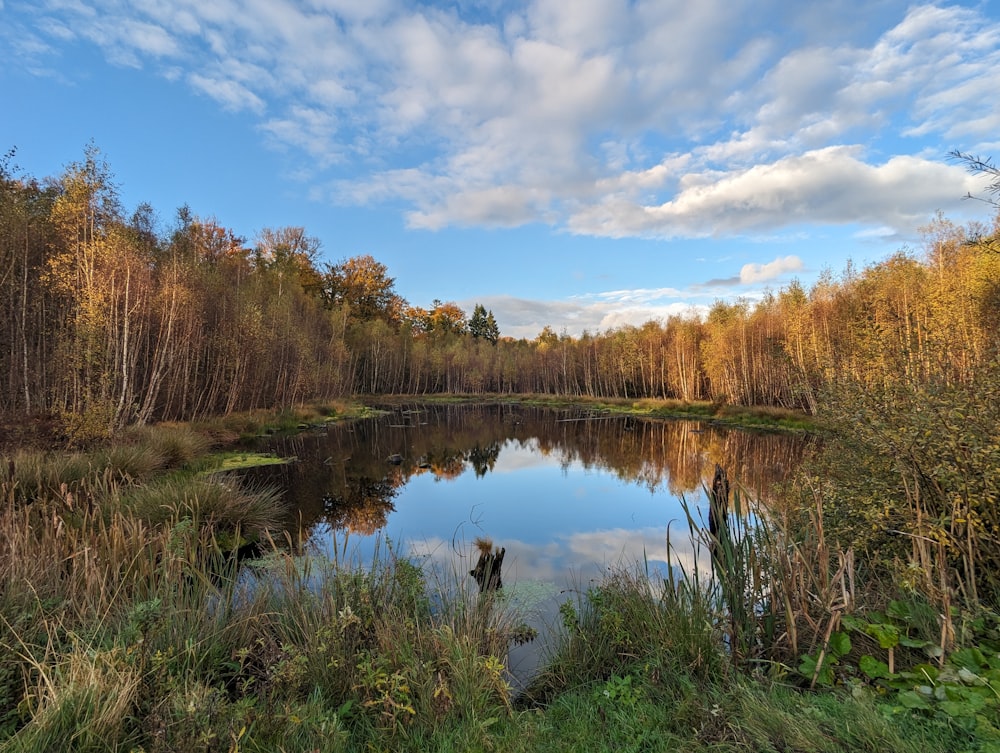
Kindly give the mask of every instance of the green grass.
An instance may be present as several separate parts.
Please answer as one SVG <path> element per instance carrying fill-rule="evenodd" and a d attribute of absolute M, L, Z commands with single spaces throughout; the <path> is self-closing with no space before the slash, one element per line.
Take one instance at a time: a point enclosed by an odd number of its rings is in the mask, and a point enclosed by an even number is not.
<path fill-rule="evenodd" d="M 202 473 L 207 474 L 247 469 L 257 467 L 286 464 L 295 461 L 295 458 L 286 458 L 264 453 L 230 451 L 204 456 L 198 464 Z"/>
<path fill-rule="evenodd" d="M 279 491 L 270 487 L 254 488 L 244 485 L 235 477 L 216 475 L 202 477 L 173 474 L 140 486 L 130 487 L 120 494 L 117 503 L 124 514 L 153 526 L 174 525 L 184 520 L 191 520 L 195 526 L 209 526 L 216 535 L 242 530 L 243 535 L 263 536 L 277 531 L 283 517 L 284 509 Z"/>
<path fill-rule="evenodd" d="M 307 428 L 323 426 L 333 421 L 365 417 L 373 414 L 371 409 L 357 402 L 334 401 L 313 403 L 274 411 L 260 410 L 197 420 L 188 425 L 193 429 L 208 437 L 215 445 L 228 446 L 250 441 L 269 433 L 294 433 Z"/>
<path fill-rule="evenodd" d="M 129 446 L 136 446 L 149 449 L 163 458 L 163 466 L 167 468 L 183 468 L 208 452 L 212 445 L 211 438 L 187 425 L 167 424 L 133 427 L 125 432 L 124 441 Z"/>
<path fill-rule="evenodd" d="M 968 733 L 916 715 L 889 718 L 873 694 L 853 697 L 843 690 L 807 694 L 770 679 L 735 673 L 729 665 L 709 602 L 692 589 L 651 585 L 643 572 L 618 572 L 566 604 L 564 636 L 537 686 L 545 692 L 519 699 L 512 697 L 503 669 L 506 648 L 519 622 L 504 598 L 480 596 L 471 582 L 442 576 L 431 582 L 417 566 L 386 548 L 368 563 L 294 557 L 277 549 L 257 567 L 252 588 L 231 563 L 209 573 L 210 553 L 220 551 L 213 533 L 171 518 L 156 526 L 90 517 L 71 537 L 16 525 L 19 514 L 8 508 L 2 520 L 9 538 L 55 561 L 78 558 L 85 549 L 99 555 L 68 580 L 28 561 L 7 561 L 0 604 L 4 618 L 0 632 L 4 724 L 0 725 L 0 750 L 142 751 L 348 751 L 571 750 L 804 751 L 975 751 L 977 742 Z"/>

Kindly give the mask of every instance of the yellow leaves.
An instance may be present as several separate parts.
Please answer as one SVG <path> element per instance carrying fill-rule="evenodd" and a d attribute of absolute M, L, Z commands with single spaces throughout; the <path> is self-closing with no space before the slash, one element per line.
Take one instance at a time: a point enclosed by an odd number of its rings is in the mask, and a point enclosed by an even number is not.
<path fill-rule="evenodd" d="M 387 267 L 368 255 L 351 258 L 331 267 L 325 277 L 326 296 L 330 304 L 345 304 L 349 306 L 351 313 L 361 320 L 367 320 L 382 317 L 395 322 L 402 317 L 404 302 L 394 291 L 394 279 L 387 275 Z"/>

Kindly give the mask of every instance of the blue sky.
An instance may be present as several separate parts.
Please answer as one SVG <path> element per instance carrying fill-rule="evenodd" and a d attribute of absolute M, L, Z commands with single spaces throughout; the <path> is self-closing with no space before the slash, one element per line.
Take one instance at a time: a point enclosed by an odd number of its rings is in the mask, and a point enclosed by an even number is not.
<path fill-rule="evenodd" d="M 16 164 L 36 178 L 59 174 L 93 140 L 110 162 L 128 208 L 148 200 L 167 229 L 182 204 L 252 240 L 265 227 L 302 226 L 320 241 L 325 262 L 368 253 L 386 264 L 401 296 L 424 308 L 436 299 L 493 309 L 503 335 L 533 338 L 545 324 L 575 336 L 740 297 L 752 300 L 797 278 L 808 287 L 823 270 L 878 261 L 901 247 L 920 250 L 920 228 L 940 210 L 957 222 L 992 219 L 984 204 L 961 200 L 969 192 L 981 194 L 984 182 L 945 158 L 950 149 L 1000 156 L 1000 110 L 995 101 L 1000 68 L 1000 11 L 989 2 L 923 4 L 882 0 L 573 0 L 414 2 L 410 0 L 0 0 L 0 152 L 16 146 Z"/>

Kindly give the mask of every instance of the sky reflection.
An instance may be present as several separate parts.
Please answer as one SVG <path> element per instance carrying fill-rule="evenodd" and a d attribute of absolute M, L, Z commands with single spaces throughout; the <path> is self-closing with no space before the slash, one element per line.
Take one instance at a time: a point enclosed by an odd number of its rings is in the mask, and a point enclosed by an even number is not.
<path fill-rule="evenodd" d="M 710 571 L 708 549 L 691 535 L 685 504 L 699 525 L 707 508 L 706 487 L 717 463 L 753 498 L 766 499 L 769 488 L 799 462 L 806 442 L 801 438 L 734 431 L 696 422 L 651 420 L 498 404 L 399 408 L 382 418 L 332 425 L 323 432 L 273 439 L 265 449 L 298 459 L 295 463 L 262 470 L 261 481 L 281 485 L 294 512 L 293 530 L 302 531 L 306 548 L 337 561 L 366 566 L 391 551 L 423 565 L 431 583 L 452 592 L 458 584 L 474 594 L 478 589 L 469 572 L 478 560 L 473 541 L 481 536 L 506 549 L 503 570 L 504 600 L 543 636 L 533 644 L 510 649 L 510 665 L 516 685 L 529 676 L 550 644 L 551 630 L 560 624 L 559 605 L 568 598 L 578 598 L 610 572 L 624 570 L 648 574 L 653 582 L 667 577 L 670 565 L 690 574 Z"/>
<path fill-rule="evenodd" d="M 507 549 L 504 578 L 507 584 L 522 579 L 550 582 L 564 588 L 581 579 L 597 578 L 610 567 L 646 566 L 665 573 L 668 559 L 667 536 L 670 525 L 673 563 L 692 569 L 696 559 L 682 502 L 663 485 L 653 492 L 638 482 L 625 481 L 613 472 L 539 452 L 537 443 L 505 442 L 491 472 L 478 477 L 469 465 L 462 474 L 444 479 L 429 473 L 414 476 L 397 491 L 394 510 L 377 536 L 354 536 L 355 555 L 365 562 L 385 540 L 393 542 L 397 551 L 432 563 L 443 572 L 466 572 L 474 563 L 473 542 L 476 537 L 488 538 Z M 325 553 L 344 545 L 344 532 L 315 530 L 312 544 Z M 696 517 L 706 500 L 703 490 L 685 497 Z"/>

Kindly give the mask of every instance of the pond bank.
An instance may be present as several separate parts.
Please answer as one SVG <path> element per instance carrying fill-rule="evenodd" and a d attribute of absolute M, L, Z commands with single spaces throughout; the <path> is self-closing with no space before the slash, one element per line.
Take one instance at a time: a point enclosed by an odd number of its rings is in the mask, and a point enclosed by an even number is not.
<path fill-rule="evenodd" d="M 486 394 L 482 395 L 384 395 L 359 397 L 366 405 L 377 406 L 382 405 L 460 403 L 515 404 L 559 408 L 572 408 L 610 415 L 629 415 L 639 417 L 698 420 L 715 425 L 754 430 L 798 432 L 817 432 L 822 428 L 816 418 L 801 411 L 767 406 L 743 406 L 706 402 L 696 402 L 668 399 L 613 399 L 576 396 Z"/>

